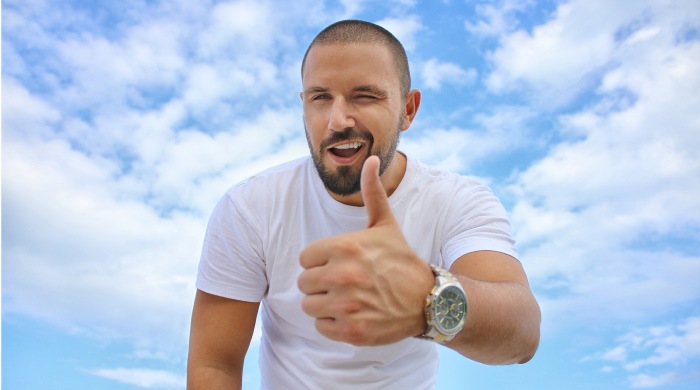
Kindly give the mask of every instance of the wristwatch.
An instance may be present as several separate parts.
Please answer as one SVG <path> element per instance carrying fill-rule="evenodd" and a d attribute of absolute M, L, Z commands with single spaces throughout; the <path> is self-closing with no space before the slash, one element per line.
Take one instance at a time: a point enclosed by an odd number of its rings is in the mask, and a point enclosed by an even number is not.
<path fill-rule="evenodd" d="M 465 292 L 460 282 L 448 271 L 440 267 L 432 265 L 430 265 L 436 280 L 435 285 L 426 298 L 425 315 L 427 324 L 426 331 L 419 338 L 431 340 L 441 343 L 445 343 L 449 341 L 463 328 L 468 310 L 468 306 Z"/>

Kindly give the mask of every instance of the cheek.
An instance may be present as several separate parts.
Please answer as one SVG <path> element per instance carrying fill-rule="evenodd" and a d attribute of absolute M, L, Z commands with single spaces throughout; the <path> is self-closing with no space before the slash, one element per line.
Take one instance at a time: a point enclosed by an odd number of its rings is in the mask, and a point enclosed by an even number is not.
<path fill-rule="evenodd" d="M 378 121 L 375 125 L 378 130 L 377 134 L 374 134 L 378 141 L 385 142 L 392 140 L 396 137 L 396 133 L 402 131 L 402 120 L 401 120 L 394 116 L 385 116 L 380 122 Z"/>
<path fill-rule="evenodd" d="M 318 110 L 304 109 L 304 122 L 307 129 L 310 133 L 322 133 L 326 126 L 327 122 L 327 118 Z"/>
<path fill-rule="evenodd" d="M 314 130 L 314 126 L 305 119 L 304 123 L 306 139 L 309 147 L 313 153 L 317 153 L 319 149 L 321 143 L 323 139 L 319 132 Z"/>

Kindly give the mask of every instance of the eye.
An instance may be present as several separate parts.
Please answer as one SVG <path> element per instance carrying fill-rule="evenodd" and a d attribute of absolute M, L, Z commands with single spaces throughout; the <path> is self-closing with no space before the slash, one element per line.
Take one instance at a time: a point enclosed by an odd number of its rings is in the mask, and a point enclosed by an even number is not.
<path fill-rule="evenodd" d="M 322 93 L 324 94 L 318 94 L 310 96 L 309 100 L 312 101 L 320 101 L 327 100 L 331 99 L 331 96 L 328 94 Z"/>
<path fill-rule="evenodd" d="M 355 99 L 363 101 L 370 101 L 377 100 L 377 97 L 372 95 L 362 94 L 361 95 L 357 95 L 356 94 Z"/>

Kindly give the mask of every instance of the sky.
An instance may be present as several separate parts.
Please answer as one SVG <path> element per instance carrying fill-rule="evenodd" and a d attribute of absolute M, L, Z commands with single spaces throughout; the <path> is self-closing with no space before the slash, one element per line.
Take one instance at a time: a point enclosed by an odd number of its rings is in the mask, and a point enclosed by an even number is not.
<path fill-rule="evenodd" d="M 533 360 L 525 365 L 493 367 L 474 362 L 442 348 L 437 389 L 697 389 L 700 385 L 700 39 L 700 5 L 698 1 L 546 0 L 468 0 L 214 1 L 164 0 L 97 1 L 2 0 L 2 389 L 184 389 L 189 325 L 197 266 L 206 224 L 215 203 L 231 185 L 261 170 L 308 153 L 302 125 L 300 63 L 309 41 L 324 27 L 340 19 L 353 18 L 376 22 L 393 32 L 407 48 L 414 86 L 423 92 L 422 106 L 411 128 L 403 134 L 399 149 L 427 163 L 476 178 L 490 187 L 508 209 L 520 257 L 543 312 L 541 347 Z M 261 333 L 257 329 L 246 359 L 243 388 L 255 389 L 260 380 L 256 357 Z"/>

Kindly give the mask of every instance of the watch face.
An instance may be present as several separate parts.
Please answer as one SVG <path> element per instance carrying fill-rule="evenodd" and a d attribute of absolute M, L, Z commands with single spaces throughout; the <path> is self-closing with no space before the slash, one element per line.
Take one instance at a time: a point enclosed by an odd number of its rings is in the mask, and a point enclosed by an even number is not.
<path fill-rule="evenodd" d="M 444 333 L 451 333 L 458 329 L 465 317 L 467 309 L 466 296 L 462 290 L 454 286 L 450 286 L 440 293 L 435 302 L 435 313 L 437 325 Z"/>

